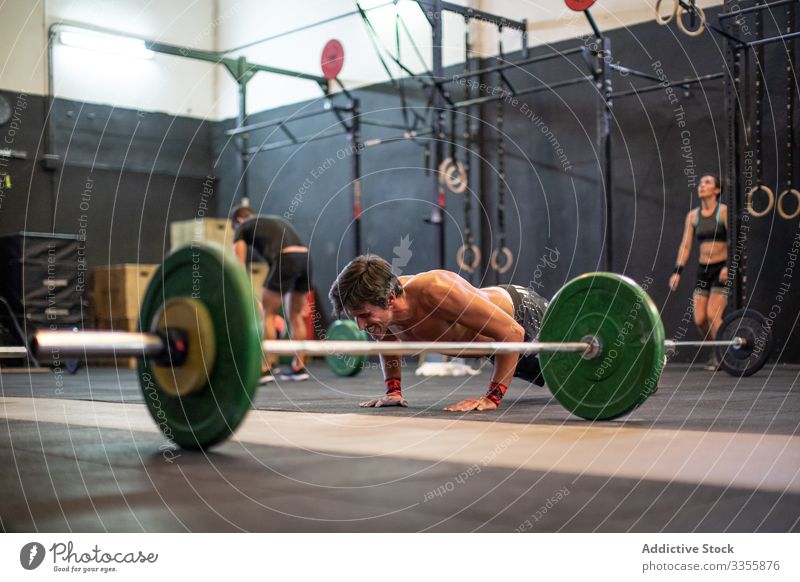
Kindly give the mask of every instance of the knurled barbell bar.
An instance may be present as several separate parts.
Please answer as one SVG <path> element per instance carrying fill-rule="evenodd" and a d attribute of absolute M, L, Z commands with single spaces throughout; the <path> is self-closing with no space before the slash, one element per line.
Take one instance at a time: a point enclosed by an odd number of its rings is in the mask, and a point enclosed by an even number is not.
<path fill-rule="evenodd" d="M 634 410 L 655 391 L 665 360 L 665 350 L 688 346 L 709 346 L 721 348 L 722 368 L 730 373 L 745 376 L 756 372 L 766 363 L 772 344 L 770 329 L 761 315 L 749 309 L 727 315 L 718 332 L 718 340 L 709 342 L 665 340 L 663 325 L 657 309 L 647 293 L 630 278 L 610 273 L 590 273 L 569 281 L 554 297 L 545 314 L 538 342 L 387 342 L 343 341 L 332 338 L 322 341 L 262 340 L 256 300 L 247 273 L 222 246 L 211 243 L 196 243 L 171 253 L 152 279 L 141 306 L 138 332 L 96 331 L 39 331 L 32 338 L 32 349 L 38 355 L 50 354 L 60 358 L 111 355 L 139 357 L 138 374 L 147 407 L 164 434 L 184 448 L 207 448 L 228 437 L 236 429 L 251 406 L 261 373 L 262 354 L 344 357 L 376 354 L 409 355 L 434 352 L 468 356 L 480 356 L 505 353 L 539 354 L 543 377 L 556 399 L 572 413 L 588 420 L 610 420 Z M 0 348 L 0 357 L 22 357 L 28 352 L 22 347 Z"/>

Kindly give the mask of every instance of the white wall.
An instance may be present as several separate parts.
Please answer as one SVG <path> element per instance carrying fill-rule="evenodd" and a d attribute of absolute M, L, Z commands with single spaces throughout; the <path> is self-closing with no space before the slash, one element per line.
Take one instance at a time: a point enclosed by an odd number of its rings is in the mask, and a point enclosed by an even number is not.
<path fill-rule="evenodd" d="M 317 75 L 321 75 L 320 58 L 325 42 L 334 38 L 343 43 L 345 54 L 345 64 L 340 76 L 349 88 L 387 81 L 388 77 L 376 55 L 367 30 L 360 16 L 355 15 L 267 42 L 230 54 L 236 56 L 244 55 L 251 61 Z M 292 3 L 274 0 L 219 0 L 220 14 L 238 8 L 246 17 L 226 21 L 219 26 L 218 41 L 220 48 L 229 49 L 354 10 L 354 0 L 304 0 Z M 391 53 L 395 55 L 395 15 L 398 10 L 426 62 L 420 62 L 407 35 L 401 32 L 401 54 L 403 63 L 413 71 L 421 73 L 430 68 L 431 44 L 430 27 L 417 4 L 404 0 L 397 10 L 394 6 L 378 7 L 387 0 L 362 0 L 361 6 L 366 9 L 382 43 Z M 252 112 L 318 97 L 322 93 L 315 83 L 275 75 L 259 73 L 248 86 L 248 110 Z M 234 117 L 237 109 L 236 85 L 226 72 L 217 71 L 221 93 L 220 106 L 217 113 L 220 118 Z M 463 40 L 445 47 L 445 63 L 463 61 Z M 463 39 L 463 18 L 448 13 L 446 24 L 448 30 L 458 30 L 458 39 Z M 400 76 L 402 71 L 387 56 L 383 55 L 393 75 Z"/>
<path fill-rule="evenodd" d="M 388 80 L 372 45 L 361 18 L 355 15 L 232 53 L 235 57 L 242 54 L 252 61 L 315 74 L 320 74 L 319 59 L 325 42 L 334 37 L 344 44 L 345 62 L 341 77 L 349 88 Z M 218 0 L 220 13 L 236 10 L 247 17 L 224 20 L 218 30 L 218 45 L 225 49 L 241 46 L 288 30 L 353 10 L 356 4 L 351 0 L 297 0 L 288 11 L 284 0 Z M 528 19 L 529 46 L 545 45 L 592 33 L 584 14 L 571 11 L 562 0 L 455 0 L 461 4 L 517 20 Z M 430 27 L 417 4 L 406 0 L 395 6 L 380 7 L 386 0 L 362 0 L 361 4 L 368 13 L 382 41 L 391 52 L 395 52 L 395 14 L 399 11 L 427 63 L 421 64 L 405 34 L 401 34 L 401 51 L 404 64 L 417 73 L 430 67 Z M 258 74 L 248 87 L 248 111 L 253 112 L 319 97 L 320 92 L 314 83 L 273 75 Z M 628 26 L 653 19 L 655 0 L 599 0 L 590 10 L 601 31 Z M 463 62 L 464 19 L 457 15 L 446 12 L 444 23 L 444 66 Z M 487 57 L 498 53 L 498 35 L 494 26 L 474 20 L 470 29 L 474 53 Z M 236 85 L 224 71 L 217 71 L 220 100 L 216 114 L 220 118 L 235 117 L 237 108 Z M 521 34 L 510 29 L 503 32 L 504 50 L 509 53 L 521 49 Z M 703 8 L 721 4 L 721 0 L 698 0 L 697 4 Z M 393 75 L 399 76 L 403 74 L 387 57 Z"/>
<path fill-rule="evenodd" d="M 570 38 L 576 38 L 591 32 L 591 28 L 584 14 L 570 10 L 563 0 L 480 0 L 481 9 L 516 20 L 528 19 L 529 46 L 547 45 Z M 589 10 L 601 31 L 621 28 L 654 19 L 654 7 L 657 0 L 598 0 Z M 488 55 L 496 54 L 497 35 L 493 27 L 485 26 L 481 49 Z M 507 50 L 518 50 L 521 46 L 517 35 L 511 35 L 509 30 L 504 41 Z M 721 5 L 723 0 L 697 0 L 696 4 L 702 8 Z M 666 14 L 668 6 L 672 5 L 672 0 L 663 0 L 661 10 Z M 670 26 L 675 28 L 674 21 Z"/>
<path fill-rule="evenodd" d="M 44 9 L 42 3 L 28 0 L 4 0 L 0 6 L 0 79 L 0 89 L 35 95 L 41 95 L 46 92 L 45 49 L 45 40 Z"/>
<path fill-rule="evenodd" d="M 5 0 L 0 6 L 0 39 L 15 39 L 12 43 L 2 42 L 0 50 L 0 88 L 44 95 L 47 91 L 47 29 L 51 24 L 67 22 L 106 28 L 164 42 L 214 51 L 216 46 L 215 19 L 215 0 L 196 0 L 176 2 L 165 2 L 126 0 L 48 0 L 44 2 L 32 2 L 24 0 Z M 67 46 L 55 41 L 54 46 L 54 92 L 56 97 L 203 118 L 213 115 L 215 108 L 215 65 L 169 56 L 156 54 L 153 59 L 140 59 Z"/>
<path fill-rule="evenodd" d="M 112 56 L 101 52 L 65 46 L 56 41 L 54 55 L 54 90 L 58 97 L 112 104 L 121 107 L 163 112 L 202 118 L 213 117 L 215 106 L 215 65 L 183 58 L 157 54 L 151 59 L 139 59 L 134 57 Z M 46 5 L 46 24 L 72 21 L 116 30 L 167 43 L 208 50 L 215 50 L 215 29 L 209 25 L 215 21 L 215 0 L 196 0 L 177 2 L 122 0 L 47 0 Z"/>

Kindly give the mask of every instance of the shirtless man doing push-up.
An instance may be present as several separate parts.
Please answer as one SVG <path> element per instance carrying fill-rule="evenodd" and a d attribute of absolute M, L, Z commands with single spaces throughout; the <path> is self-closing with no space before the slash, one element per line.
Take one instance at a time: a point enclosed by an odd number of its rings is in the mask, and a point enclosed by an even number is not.
<path fill-rule="evenodd" d="M 329 295 L 336 317 L 351 317 L 374 338 L 386 341 L 473 342 L 519 342 L 536 340 L 548 302 L 530 289 L 514 285 L 476 288 L 454 272 L 443 270 L 433 270 L 415 275 L 396 277 L 388 262 L 375 255 L 362 255 L 350 262 L 340 273 L 331 288 Z M 490 410 L 498 407 L 514 376 L 543 386 L 538 359 L 534 354 L 521 357 L 514 353 L 493 355 L 494 368 L 489 388 L 482 397 L 463 400 L 444 410 L 453 411 Z M 387 392 L 384 397 L 361 403 L 361 407 L 408 406 L 401 392 L 401 364 L 399 356 L 381 355 Z"/>

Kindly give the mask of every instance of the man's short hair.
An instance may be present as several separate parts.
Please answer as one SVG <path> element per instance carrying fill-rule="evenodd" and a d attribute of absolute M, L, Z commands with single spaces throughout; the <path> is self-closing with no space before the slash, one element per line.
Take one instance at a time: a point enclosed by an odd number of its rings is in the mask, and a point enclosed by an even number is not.
<path fill-rule="evenodd" d="M 233 209 L 230 214 L 230 220 L 235 224 L 242 221 L 246 220 L 256 215 L 256 214 L 251 207 L 240 206 Z"/>
<path fill-rule="evenodd" d="M 369 304 L 375 305 L 383 308 L 387 307 L 390 295 L 400 296 L 403 292 L 402 287 L 390 264 L 379 256 L 371 254 L 357 256 L 341 271 L 332 285 L 328 295 L 333 307 L 334 316 L 338 318 L 346 317 L 355 310 Z"/>

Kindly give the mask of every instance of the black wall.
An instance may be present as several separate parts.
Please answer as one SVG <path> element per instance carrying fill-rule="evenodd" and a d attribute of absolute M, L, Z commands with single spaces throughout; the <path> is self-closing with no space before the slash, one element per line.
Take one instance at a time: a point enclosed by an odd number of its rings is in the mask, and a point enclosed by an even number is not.
<path fill-rule="evenodd" d="M 209 124 L 199 120 L 56 99 L 52 114 L 54 126 L 52 151 L 48 151 L 45 118 L 47 102 L 45 97 L 4 92 L 18 113 L 16 121 L 0 128 L 0 143 L 16 152 L 18 157 L 2 159 L 2 171 L 10 176 L 12 188 L 3 188 L 0 209 L 0 233 L 23 231 L 51 232 L 85 236 L 87 266 L 127 262 L 160 263 L 169 247 L 169 222 L 193 218 L 197 214 L 204 186 L 212 185 Z M 47 164 L 43 160 L 46 153 L 56 154 L 55 160 Z M 216 201 L 211 201 L 212 215 L 216 214 Z"/>
<path fill-rule="evenodd" d="M 666 286 L 674 264 L 686 213 L 698 204 L 695 187 L 702 173 L 724 174 L 726 136 L 723 79 L 672 91 L 663 90 L 615 99 L 613 125 L 613 270 L 629 275 L 647 288 L 662 312 L 668 336 L 699 337 L 691 321 L 691 298 L 697 254 L 696 244 L 678 292 L 670 294 Z M 515 268 L 501 276 L 486 267 L 474 276 L 462 273 L 476 284 L 503 282 L 530 284 L 549 297 L 573 275 L 604 268 L 605 208 L 600 158 L 597 146 L 597 90 L 589 82 L 560 90 L 539 92 L 504 105 L 507 244 L 515 253 Z M 250 164 L 249 185 L 253 204 L 260 212 L 289 215 L 312 246 L 317 287 L 325 292 L 340 268 L 353 256 L 350 158 L 336 159 L 348 143 L 341 137 L 260 154 Z M 363 248 L 390 258 L 399 258 L 395 248 L 405 235 L 414 240 L 405 273 L 439 267 L 436 229 L 425 223 L 434 203 L 433 177 L 424 174 L 423 146 L 407 141 L 368 149 L 363 156 Z M 613 62 L 670 80 L 726 71 L 724 44 L 713 34 L 691 39 L 675 29 L 650 22 L 610 32 Z M 768 217 L 752 220 L 748 249 L 748 304 L 768 315 L 800 220 L 783 221 L 773 211 Z M 472 230 L 482 232 L 485 252 L 499 245 L 497 217 L 497 158 L 496 105 L 492 103 L 459 114 L 459 124 L 469 114 L 482 138 L 484 162 L 473 156 L 470 188 L 473 204 Z M 781 163 L 776 154 L 786 139 L 785 92 L 785 48 L 776 44 L 768 49 L 767 91 L 770 95 L 765 134 L 775 147 L 763 155 L 776 167 Z M 579 54 L 508 72 L 509 79 L 517 89 L 586 75 L 588 71 Z M 385 84 L 356 91 L 366 119 L 400 122 L 398 90 Z M 798 361 L 800 342 L 792 333 L 800 301 L 800 282 L 781 298 L 784 317 L 775 318 L 773 331 L 779 344 L 786 344 L 781 360 Z M 222 157 L 218 172 L 226 210 L 232 205 L 238 172 L 231 142 L 222 133 L 232 122 L 215 127 L 214 152 Z M 456 269 L 455 251 L 463 241 L 463 196 L 448 194 L 446 269 Z M 294 135 L 316 134 L 337 127 L 333 114 L 291 123 Z M 250 116 L 251 123 L 321 108 L 321 101 L 312 101 Z M 655 82 L 620 74 L 612 75 L 615 92 L 651 85 Z M 251 133 L 253 143 L 280 141 L 286 137 L 274 128 Z M 588 35 L 531 53 L 561 50 L 593 42 Z M 365 139 L 398 133 L 391 130 L 365 128 Z M 329 158 L 335 162 L 316 179 L 310 172 Z M 463 86 L 450 85 L 454 100 L 463 98 Z M 489 92 L 499 81 L 492 75 L 483 78 Z M 422 95 L 412 95 L 411 104 L 424 104 Z M 692 359 L 695 353 L 683 352 L 680 359 Z M 706 11 L 712 22 L 719 9 Z"/>

